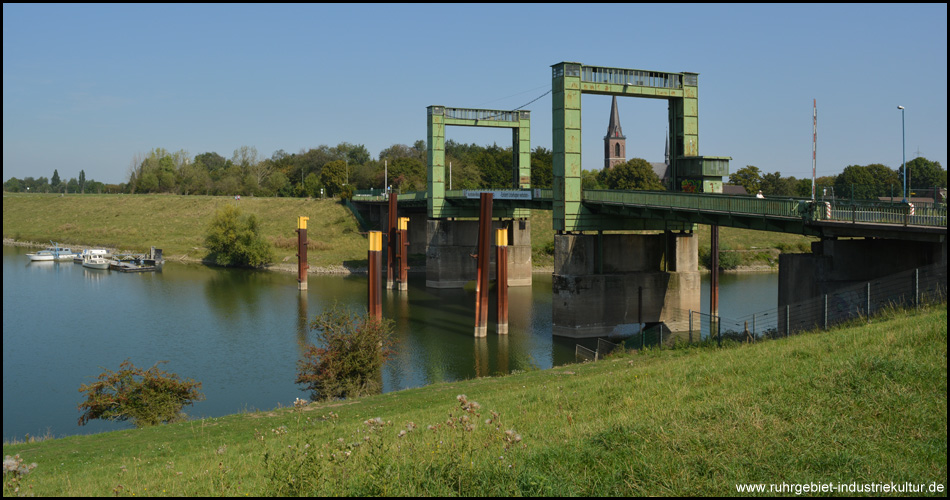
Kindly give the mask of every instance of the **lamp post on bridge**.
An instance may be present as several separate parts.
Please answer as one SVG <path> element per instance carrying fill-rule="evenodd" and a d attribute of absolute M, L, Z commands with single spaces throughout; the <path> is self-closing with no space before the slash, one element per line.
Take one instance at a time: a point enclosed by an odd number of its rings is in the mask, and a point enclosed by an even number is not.
<path fill-rule="evenodd" d="M 904 106 L 898 105 L 897 108 L 901 110 L 902 122 L 902 160 L 903 182 L 903 198 L 902 202 L 907 204 L 907 174 L 906 159 L 905 148 L 906 150 L 905 141 L 904 111 Z"/>

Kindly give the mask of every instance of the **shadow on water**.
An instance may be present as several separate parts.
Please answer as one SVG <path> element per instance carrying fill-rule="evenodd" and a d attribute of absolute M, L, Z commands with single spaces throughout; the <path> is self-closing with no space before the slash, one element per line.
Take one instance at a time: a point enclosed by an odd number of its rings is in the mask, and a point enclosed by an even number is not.
<path fill-rule="evenodd" d="M 76 426 L 77 388 L 106 367 L 114 368 L 129 356 L 139 365 L 168 358 L 170 371 L 202 382 L 207 399 L 187 411 L 194 416 L 220 416 L 252 408 L 269 409 L 306 396 L 295 382 L 296 362 L 313 336 L 308 327 L 313 318 L 336 302 L 359 314 L 366 311 L 367 275 L 309 275 L 307 291 L 299 291 L 294 274 L 168 263 L 162 273 L 91 272 L 74 263 L 29 262 L 23 249 L 4 247 L 4 437 L 35 435 L 50 427 L 56 436 L 117 429 L 117 425 L 102 423 L 80 428 Z M 425 273 L 410 273 L 408 289 L 383 291 L 383 316 L 393 320 L 398 344 L 395 356 L 383 369 L 384 392 L 432 384 L 575 363 L 575 346 L 580 344 L 596 350 L 596 339 L 579 340 L 552 336 L 552 275 L 535 273 L 532 287 L 509 287 L 509 334 L 497 335 L 495 293 L 491 294 L 487 338 L 474 338 L 475 290 L 425 288 Z M 750 290 L 742 280 L 742 291 L 724 278 L 720 295 L 724 315 L 726 305 L 769 299 L 763 288 L 775 289 L 774 280 Z M 55 314 L 46 314 L 51 300 L 56 300 Z M 103 305 L 102 309 L 89 308 L 90 301 Z M 18 402 L 39 399 L 27 407 Z"/>
<path fill-rule="evenodd" d="M 273 282 L 273 273 L 267 271 L 220 268 L 208 268 L 215 271 L 209 274 L 204 287 L 205 295 L 213 313 L 223 322 L 236 327 L 245 315 L 253 316 L 259 313 L 259 305 L 261 290 L 269 287 Z"/>

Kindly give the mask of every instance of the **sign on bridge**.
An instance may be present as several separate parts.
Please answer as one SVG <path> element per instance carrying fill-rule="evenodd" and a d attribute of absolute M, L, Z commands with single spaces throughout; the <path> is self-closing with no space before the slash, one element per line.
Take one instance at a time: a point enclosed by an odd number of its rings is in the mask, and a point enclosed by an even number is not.
<path fill-rule="evenodd" d="M 466 199 L 479 199 L 481 193 L 492 193 L 495 200 L 532 200 L 532 192 L 528 190 L 521 190 L 517 191 L 509 190 L 463 190 Z"/>

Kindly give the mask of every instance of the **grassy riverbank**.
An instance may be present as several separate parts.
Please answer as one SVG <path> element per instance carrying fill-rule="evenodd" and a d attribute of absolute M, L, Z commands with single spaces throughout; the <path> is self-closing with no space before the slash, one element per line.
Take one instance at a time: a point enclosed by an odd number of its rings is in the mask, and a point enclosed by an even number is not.
<path fill-rule="evenodd" d="M 369 495 L 434 495 L 681 496 L 737 494 L 736 483 L 795 484 L 947 484 L 947 313 L 945 304 L 916 313 L 896 311 L 846 328 L 757 343 L 624 353 L 593 363 L 429 386 L 364 398 L 123 431 L 3 446 L 4 455 L 19 454 L 24 463 L 38 464 L 20 483 L 21 492 L 40 496 Z M 463 409 L 457 396 L 463 394 L 481 406 Z M 382 426 L 367 421 L 380 417 Z"/>
<path fill-rule="evenodd" d="M 298 216 L 308 216 L 309 262 L 314 270 L 365 266 L 367 243 L 351 213 L 335 200 L 310 200 L 295 198 L 243 198 L 239 201 L 228 197 L 158 195 L 74 195 L 3 193 L 3 238 L 45 244 L 51 240 L 68 245 L 99 246 L 144 253 L 151 246 L 161 247 L 167 260 L 200 261 L 208 254 L 203 244 L 206 229 L 215 211 L 224 204 L 237 204 L 247 213 L 254 213 L 260 222 L 262 234 L 275 246 L 276 266 L 294 270 L 296 265 L 296 225 Z M 743 266 L 758 266 L 763 269 L 776 268 L 778 253 L 807 251 L 811 238 L 799 235 L 728 228 L 721 228 L 720 235 L 722 249 L 741 252 Z M 533 263 L 537 269 L 553 266 L 553 235 L 550 211 L 532 211 L 532 233 Z M 699 226 L 697 233 L 701 247 L 709 247 L 709 226 Z"/>

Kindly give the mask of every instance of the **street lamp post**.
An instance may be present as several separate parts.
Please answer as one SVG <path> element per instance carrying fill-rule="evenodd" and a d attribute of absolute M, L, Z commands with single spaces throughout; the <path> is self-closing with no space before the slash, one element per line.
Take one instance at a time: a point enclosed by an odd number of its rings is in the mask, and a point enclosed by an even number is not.
<path fill-rule="evenodd" d="M 907 204 L 907 169 L 906 165 L 905 144 L 904 108 L 904 107 L 899 104 L 897 108 L 901 110 L 902 120 L 902 159 L 903 181 L 903 198 L 902 202 Z"/>

